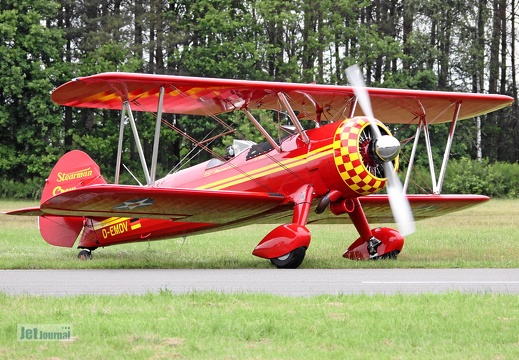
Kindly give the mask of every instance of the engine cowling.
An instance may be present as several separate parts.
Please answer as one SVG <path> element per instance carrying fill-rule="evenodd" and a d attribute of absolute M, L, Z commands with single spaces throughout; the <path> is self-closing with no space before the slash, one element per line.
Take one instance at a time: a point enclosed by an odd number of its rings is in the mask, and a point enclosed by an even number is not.
<path fill-rule="evenodd" d="M 382 134 L 388 137 L 382 141 L 391 145 L 378 144 L 372 133 L 368 119 L 364 117 L 356 117 L 342 121 L 335 131 L 333 145 L 333 158 L 336 176 L 330 176 L 326 182 L 330 190 L 336 190 L 341 191 L 343 197 L 354 197 L 372 194 L 384 188 L 386 184 L 387 178 L 384 173 L 383 161 L 394 161 L 396 170 L 398 163 L 399 142 L 391 134 L 388 128 L 377 120 L 377 124 Z"/>

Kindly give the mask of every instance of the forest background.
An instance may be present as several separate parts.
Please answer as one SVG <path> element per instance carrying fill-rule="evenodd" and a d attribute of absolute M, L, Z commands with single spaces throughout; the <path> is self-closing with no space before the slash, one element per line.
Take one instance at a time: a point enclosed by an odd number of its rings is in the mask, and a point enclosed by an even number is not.
<path fill-rule="evenodd" d="M 120 118 L 117 112 L 63 108 L 51 102 L 49 95 L 54 88 L 76 77 L 111 71 L 117 71 L 243 79 L 346 85 L 345 68 L 356 63 L 361 65 L 368 86 L 507 94 L 516 100 L 513 106 L 479 118 L 461 122 L 458 127 L 444 192 L 473 192 L 496 196 L 517 197 L 519 189 L 519 109 L 517 104 L 516 53 L 517 37 L 516 22 L 517 0 L 379 0 L 373 1 L 351 0 L 215 0 L 0 0 L 0 197 L 38 198 L 47 175 L 60 156 L 73 149 L 86 150 L 109 178 L 114 171 Z M 195 146 L 175 132 L 163 128 L 159 172 L 162 176 L 175 166 Z M 212 120 L 169 115 L 166 119 L 199 140 L 216 126 Z M 137 118 L 145 153 L 151 154 L 154 119 L 140 113 Z M 431 135 L 436 157 L 440 163 L 448 126 L 433 126 Z M 139 168 L 135 146 L 129 140 L 125 145 L 124 162 L 131 170 Z M 215 140 L 212 145 L 220 152 L 231 141 L 228 135 Z M 415 129 L 401 129 L 398 138 L 412 137 Z M 209 158 L 209 154 L 199 153 L 184 165 Z M 244 122 L 239 125 L 242 133 L 249 133 Z M 426 165 L 418 159 L 418 168 Z"/>

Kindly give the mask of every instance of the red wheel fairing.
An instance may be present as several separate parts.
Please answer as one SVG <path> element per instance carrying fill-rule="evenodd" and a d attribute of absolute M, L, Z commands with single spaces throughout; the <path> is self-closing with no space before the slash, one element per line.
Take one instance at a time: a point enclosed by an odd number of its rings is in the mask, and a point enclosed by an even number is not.
<path fill-rule="evenodd" d="M 394 253 L 396 258 L 396 256 L 402 249 L 404 245 L 404 238 L 398 231 L 390 228 L 383 227 L 381 228 L 372 229 L 372 235 L 377 239 L 381 241 L 381 243 L 377 248 L 378 258 L 382 257 L 386 254 Z M 371 259 L 367 249 L 367 242 L 361 238 L 359 238 L 351 245 L 343 255 L 343 257 L 355 260 L 366 260 Z"/>

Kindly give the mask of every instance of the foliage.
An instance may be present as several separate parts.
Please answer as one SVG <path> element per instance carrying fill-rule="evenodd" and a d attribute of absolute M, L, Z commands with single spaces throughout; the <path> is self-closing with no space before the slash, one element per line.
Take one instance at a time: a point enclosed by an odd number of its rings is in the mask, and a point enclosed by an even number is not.
<path fill-rule="evenodd" d="M 381 87 L 390 88 L 417 89 L 415 90 L 435 90 L 438 79 L 437 75 L 431 70 L 420 70 L 413 73 L 407 70 L 403 70 L 388 74 L 387 78 L 381 85 Z"/>
<path fill-rule="evenodd" d="M 140 72 L 264 80 L 345 84 L 344 68 L 356 62 L 362 66 L 368 85 L 415 89 L 496 92 L 517 96 L 516 73 L 508 64 L 515 65 L 515 52 L 502 51 L 515 44 L 515 33 L 510 34 L 510 44 L 502 43 L 502 24 L 513 20 L 515 14 L 510 4 L 503 9 L 493 9 L 488 2 L 477 1 L 442 3 L 436 0 L 423 4 L 416 0 L 368 2 L 359 0 L 319 1 L 301 0 L 289 2 L 279 0 L 239 1 L 180 0 L 175 2 L 137 1 L 83 1 L 3 0 L 0 6 L 0 179 L 32 183 L 44 180 L 56 160 L 65 152 L 74 149 L 84 149 L 100 164 L 104 173 L 113 171 L 120 115 L 115 112 L 61 108 L 52 103 L 48 95 L 53 88 L 75 77 L 110 71 Z M 512 107 L 482 118 L 482 153 L 491 161 L 517 162 L 519 158 L 519 107 Z M 176 166 L 179 160 L 193 148 L 193 144 L 165 128 L 160 145 L 162 156 L 159 160 L 163 173 Z M 200 141 L 215 127 L 215 120 L 165 115 L 163 119 Z M 468 119 L 459 125 L 458 138 L 453 147 L 455 157 L 476 158 L 476 125 Z M 144 153 L 150 155 L 154 121 L 148 115 L 137 115 Z M 135 143 L 127 139 L 124 143 L 124 163 L 132 170 L 140 168 Z M 254 131 L 250 126 L 223 116 L 240 133 L 247 135 Z M 229 135 L 213 139 L 212 147 L 221 152 L 231 140 Z M 435 127 L 431 131 L 432 142 L 445 138 L 445 127 Z M 413 136 L 413 130 L 398 129 L 401 139 Z M 193 158 L 191 163 L 209 158 L 212 154 L 204 153 Z M 434 153 L 434 159 L 443 155 Z"/>
<path fill-rule="evenodd" d="M 6 179 L 0 179 L 0 198 L 13 199 L 23 199 L 38 200 L 41 196 L 42 190 L 43 192 L 44 181 L 39 179 L 34 180 L 30 179 L 25 182 Z"/>
<path fill-rule="evenodd" d="M 495 198 L 517 198 L 519 195 L 519 163 L 512 164 L 503 162 L 490 163 L 487 158 L 481 161 L 473 160 L 465 157 L 460 159 L 451 159 L 448 165 L 442 193 L 449 194 L 477 194 L 484 195 Z M 413 178 L 417 180 L 411 183 L 407 193 L 428 193 L 432 191 L 430 171 L 428 167 L 424 166 L 418 166 L 413 169 Z"/>
<path fill-rule="evenodd" d="M 59 8 L 55 2 L 38 0 L 23 2 L 7 0 L 0 4 L 0 87 L 2 91 L 0 97 L 0 173 L 3 178 L 29 180 L 34 177 L 41 177 L 59 157 L 60 129 L 60 118 L 57 106 L 50 101 L 49 94 L 52 88 L 61 81 L 59 51 L 63 44 L 61 29 L 49 27 L 44 24 L 52 20 Z"/>
<path fill-rule="evenodd" d="M 512 198 L 517 198 L 519 189 L 519 164 L 499 163 L 491 163 L 486 159 L 482 161 L 475 161 L 465 158 L 451 161 L 447 173 L 444 189 L 446 193 L 454 193 L 483 194 L 491 197 Z"/>

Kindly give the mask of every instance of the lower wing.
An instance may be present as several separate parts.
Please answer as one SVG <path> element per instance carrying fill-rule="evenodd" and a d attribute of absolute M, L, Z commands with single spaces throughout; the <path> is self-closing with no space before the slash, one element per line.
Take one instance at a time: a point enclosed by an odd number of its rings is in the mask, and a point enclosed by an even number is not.
<path fill-rule="evenodd" d="M 480 195 L 468 195 L 452 194 L 442 195 L 420 194 L 418 195 L 408 194 L 407 197 L 410 203 L 415 220 L 421 220 L 444 215 L 465 209 L 489 200 L 489 197 Z M 359 198 L 367 218 L 370 223 L 390 223 L 394 222 L 387 195 L 370 195 Z M 325 224 L 326 223 L 344 223 L 348 219 L 347 215 L 336 216 L 329 211 L 327 211 L 320 215 L 312 214 L 308 222 Z"/>
<path fill-rule="evenodd" d="M 260 223 L 279 223 L 284 217 L 289 218 L 293 215 L 292 206 L 284 207 L 280 210 L 279 205 L 285 204 L 285 197 L 280 194 L 225 191 L 215 191 L 184 189 L 168 189 L 113 185 L 97 185 L 67 192 L 50 199 L 39 207 L 15 210 L 4 213 L 11 215 L 44 215 L 109 217 L 113 216 L 130 217 L 142 217 L 168 219 L 181 219 L 185 221 L 206 221 L 220 223 L 241 219 L 254 215 L 263 214 L 253 222 Z M 471 207 L 489 200 L 488 196 L 451 194 L 445 195 L 407 195 L 416 221 L 444 215 Z M 387 195 L 368 195 L 360 198 L 361 204 L 370 223 L 394 223 Z M 343 224 L 349 222 L 349 217 L 345 214 L 338 217 L 328 210 L 319 215 L 311 211 L 307 223 L 326 224 Z"/>
<path fill-rule="evenodd" d="M 96 185 L 72 190 L 55 196 L 42 203 L 39 208 L 30 208 L 11 211 L 6 213 L 10 215 L 46 215 L 84 217 L 136 217 L 186 221 L 193 222 L 227 223 L 236 220 L 263 213 L 273 209 L 285 202 L 285 196 L 274 193 L 200 190 L 194 189 L 179 189 L 117 185 Z"/>

